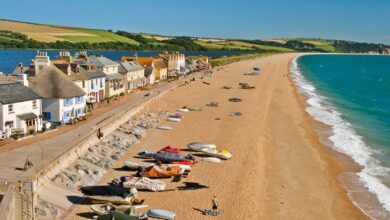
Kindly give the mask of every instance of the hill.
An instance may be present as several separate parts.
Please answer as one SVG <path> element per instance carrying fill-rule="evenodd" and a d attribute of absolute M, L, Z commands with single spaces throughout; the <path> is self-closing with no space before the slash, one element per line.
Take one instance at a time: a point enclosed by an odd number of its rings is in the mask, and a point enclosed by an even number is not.
<path fill-rule="evenodd" d="M 110 30 L 103 30 L 64 26 L 32 23 L 0 19 L 0 48 L 35 49 L 81 49 L 104 50 L 156 50 L 179 51 L 202 51 L 221 50 L 246 51 L 249 53 L 273 53 L 298 51 L 307 52 L 320 52 L 371 53 L 388 54 L 390 50 L 390 46 L 381 44 L 363 43 L 338 40 L 315 39 L 307 38 L 288 38 L 258 40 L 236 39 L 203 38 L 184 36 L 164 36 L 156 34 L 144 33 L 130 33 L 126 31 L 119 30 L 114 32 Z"/>

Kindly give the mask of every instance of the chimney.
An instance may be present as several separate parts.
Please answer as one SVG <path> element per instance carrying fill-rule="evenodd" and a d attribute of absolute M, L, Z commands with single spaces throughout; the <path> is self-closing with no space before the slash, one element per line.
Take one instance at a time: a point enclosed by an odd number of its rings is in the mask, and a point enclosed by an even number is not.
<path fill-rule="evenodd" d="M 21 83 L 23 85 L 28 87 L 29 86 L 27 76 L 26 74 L 18 74 L 18 77 L 17 82 Z"/>
<path fill-rule="evenodd" d="M 23 63 L 20 62 L 18 66 L 19 66 L 20 72 L 18 73 L 23 74 Z"/>

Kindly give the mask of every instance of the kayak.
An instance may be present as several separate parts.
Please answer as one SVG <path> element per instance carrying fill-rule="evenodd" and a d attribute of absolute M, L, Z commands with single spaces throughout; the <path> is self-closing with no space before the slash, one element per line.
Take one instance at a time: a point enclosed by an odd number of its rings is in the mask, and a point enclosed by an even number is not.
<path fill-rule="evenodd" d="M 218 158 L 214 157 L 205 157 L 203 160 L 203 161 L 208 162 L 216 163 L 220 163 L 222 161 Z"/>
<path fill-rule="evenodd" d="M 209 156 L 216 157 L 221 159 L 225 159 L 226 160 L 231 158 L 232 157 L 231 153 L 226 150 L 219 151 L 217 150 L 202 149 L 201 151 L 205 154 Z"/>
<path fill-rule="evenodd" d="M 172 114 L 167 117 L 171 118 L 175 118 L 182 119 L 184 116 L 180 114 Z"/>
<path fill-rule="evenodd" d="M 172 127 L 166 126 L 158 126 L 157 129 L 164 130 L 172 130 Z"/>
<path fill-rule="evenodd" d="M 169 117 L 168 116 L 167 121 L 175 122 L 179 122 L 182 120 L 179 118 L 173 118 Z"/>
<path fill-rule="evenodd" d="M 162 147 L 161 151 L 172 153 L 180 153 L 180 149 L 169 146 L 167 146 L 163 148 Z"/>
<path fill-rule="evenodd" d="M 183 109 L 179 109 L 176 111 L 183 112 L 189 112 L 189 110 L 187 109 L 181 108 Z"/>
<path fill-rule="evenodd" d="M 170 162 L 170 164 L 174 164 L 185 165 L 191 165 L 194 163 L 190 160 L 186 160 L 184 161 L 176 161 Z"/>
<path fill-rule="evenodd" d="M 133 187 L 139 190 L 148 190 L 156 192 L 156 191 L 160 191 L 165 189 L 166 185 L 165 183 L 159 180 L 153 180 L 146 177 L 142 177 L 140 178 L 136 177 L 132 177 L 124 182 L 123 183 L 123 187 L 126 188 L 131 188 Z"/>
<path fill-rule="evenodd" d="M 130 169 L 138 169 L 139 167 L 143 168 L 147 168 L 155 165 L 155 163 L 149 162 L 135 162 L 129 161 L 124 163 L 124 166 Z"/>
<path fill-rule="evenodd" d="M 123 197 L 117 196 L 88 196 L 91 200 L 93 204 L 104 204 L 108 203 L 120 205 L 130 205 L 132 204 L 131 197 L 121 198 Z"/>
<path fill-rule="evenodd" d="M 187 147 L 192 150 L 199 151 L 201 151 L 203 149 L 215 150 L 216 149 L 216 145 L 214 144 L 208 144 L 197 142 L 192 142 L 188 144 L 187 143 Z"/>
<path fill-rule="evenodd" d="M 176 215 L 177 214 L 171 211 L 160 209 L 151 209 L 145 214 L 149 217 L 162 219 L 171 220 L 175 219 Z"/>
<path fill-rule="evenodd" d="M 159 151 L 159 152 L 153 154 L 153 158 L 158 161 L 160 161 L 164 163 L 168 163 L 182 161 L 191 161 L 187 159 L 183 155 L 176 153 L 167 152 L 163 151 Z"/>

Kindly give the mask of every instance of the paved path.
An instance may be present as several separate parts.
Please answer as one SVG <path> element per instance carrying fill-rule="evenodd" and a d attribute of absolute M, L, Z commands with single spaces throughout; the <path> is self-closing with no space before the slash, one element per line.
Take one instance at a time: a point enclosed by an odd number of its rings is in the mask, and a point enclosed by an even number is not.
<path fill-rule="evenodd" d="M 0 154 L 0 180 L 11 182 L 16 182 L 19 180 L 25 180 L 30 176 L 75 145 L 85 137 L 85 135 L 91 132 L 97 132 L 97 130 L 105 121 L 109 120 L 124 111 L 129 110 L 158 95 L 163 92 L 175 87 L 187 80 L 193 77 L 195 73 L 178 80 L 169 83 L 167 82 L 159 83 L 146 92 L 134 93 L 131 101 L 122 104 L 92 119 L 70 131 L 59 136 L 11 150 Z M 32 159 L 34 166 L 26 172 L 22 170 L 27 157 Z M 150 96 L 145 96 L 146 93 L 150 93 Z"/>

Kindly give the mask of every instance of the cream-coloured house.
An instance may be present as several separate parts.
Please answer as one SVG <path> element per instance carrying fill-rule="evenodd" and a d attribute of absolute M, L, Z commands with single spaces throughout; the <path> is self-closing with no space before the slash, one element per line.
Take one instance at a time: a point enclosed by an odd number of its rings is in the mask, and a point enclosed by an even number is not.
<path fill-rule="evenodd" d="M 176 53 L 169 54 L 167 53 L 163 53 L 165 54 L 160 54 L 159 57 L 162 58 L 163 61 L 167 67 L 168 75 L 169 77 L 187 73 L 189 71 L 186 67 L 185 62 L 185 56 L 184 54 Z"/>
<path fill-rule="evenodd" d="M 120 64 L 119 69 L 119 73 L 122 74 L 125 80 L 125 88 L 127 92 L 129 92 L 134 89 L 140 87 L 144 87 L 146 84 L 146 79 L 144 74 L 145 72 L 145 68 L 136 62 L 132 61 L 122 61 Z"/>

